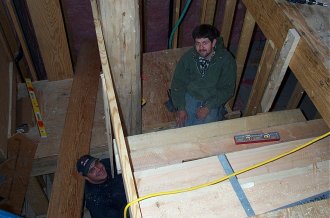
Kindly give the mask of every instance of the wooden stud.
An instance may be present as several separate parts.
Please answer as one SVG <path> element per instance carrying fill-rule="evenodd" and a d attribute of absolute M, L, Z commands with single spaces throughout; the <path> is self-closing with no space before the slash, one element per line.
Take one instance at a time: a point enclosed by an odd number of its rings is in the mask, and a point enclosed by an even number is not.
<path fill-rule="evenodd" d="M 73 76 L 73 69 L 64 24 L 62 16 L 61 8 L 59 0 L 44 1 L 34 0 L 26 1 L 33 26 L 36 36 L 38 44 L 45 68 L 47 75 L 48 80 L 60 80 L 74 77 Z"/>
<path fill-rule="evenodd" d="M 267 40 L 262 55 L 257 71 L 252 88 L 251 89 L 250 95 L 244 112 L 244 116 L 248 116 L 255 115 L 258 111 L 259 113 L 258 107 L 260 107 L 260 103 L 262 98 L 262 95 L 264 91 L 267 84 L 268 78 L 270 74 L 272 65 L 275 59 L 277 53 L 277 49 L 275 48 L 274 44 L 271 40 Z"/>
<path fill-rule="evenodd" d="M 106 91 L 106 85 L 105 81 L 104 74 L 101 74 L 102 92 L 102 94 L 104 105 L 105 122 L 106 128 L 107 141 L 109 152 L 110 161 L 111 165 L 111 173 L 113 179 L 114 177 L 114 155 L 112 142 L 111 127 L 110 115 L 109 104 Z"/>
<path fill-rule="evenodd" d="M 121 168 L 123 169 L 122 172 L 127 199 L 130 202 L 137 199 L 137 192 L 128 154 L 126 142 L 123 131 L 122 127 L 122 123 L 119 114 L 118 106 L 114 89 L 114 85 L 111 72 L 106 49 L 105 46 L 104 38 L 98 13 L 98 6 L 96 0 L 91 0 L 92 9 L 95 27 L 99 49 L 99 53 L 101 61 L 102 66 L 102 70 L 105 77 L 106 86 L 107 90 L 107 96 L 110 108 L 112 125 L 115 138 L 119 151 Z M 141 218 L 141 212 L 138 204 L 133 204 L 130 208 L 131 215 L 132 217 Z"/>
<path fill-rule="evenodd" d="M 248 52 L 250 45 L 253 32 L 255 25 L 255 21 L 249 11 L 246 11 L 246 12 L 243 25 L 239 42 L 236 57 L 237 70 L 236 79 L 236 86 L 234 95 L 227 103 L 227 108 L 232 108 L 235 100 L 238 88 L 240 82 Z"/>
<path fill-rule="evenodd" d="M 266 112 L 270 110 L 279 88 L 281 84 L 290 62 L 293 55 L 300 39 L 299 35 L 295 29 L 289 29 L 287 37 L 280 52 L 279 53 L 278 57 L 276 57 L 275 62 L 271 71 L 271 72 L 268 83 L 262 98 L 261 103 L 261 107 L 263 112 Z"/>
<path fill-rule="evenodd" d="M 54 218 L 62 217 L 63 218 L 80 217 L 83 204 L 84 183 L 84 179 L 76 170 L 76 161 L 83 155 L 88 154 L 90 149 L 91 131 L 93 124 L 98 86 L 99 82 L 100 66 L 100 62 L 98 58 L 97 45 L 95 41 L 86 41 L 82 46 L 78 58 L 75 75 L 73 81 L 70 99 L 65 120 L 59 152 L 59 156 L 48 210 L 47 217 Z"/>
<path fill-rule="evenodd" d="M 22 29 L 20 25 L 20 23 L 16 13 L 15 14 L 15 9 L 12 0 L 6 0 L 6 4 L 12 21 L 18 38 L 21 44 L 23 52 L 29 68 L 31 74 L 32 80 L 36 81 L 37 79 L 37 74 L 31 57 Z"/>
<path fill-rule="evenodd" d="M 217 2 L 217 0 L 203 0 L 203 5 L 201 9 L 201 23 L 213 25 L 214 21 L 215 14 Z"/>
<path fill-rule="evenodd" d="M 104 36 L 109 62 L 113 76 L 115 90 L 118 98 L 118 109 L 119 109 L 123 119 L 123 127 L 126 135 L 132 135 L 141 133 L 142 128 L 141 117 L 141 90 L 140 61 L 141 57 L 140 44 L 140 29 L 138 5 L 138 0 L 123 0 L 119 1 L 113 0 L 108 1 L 99 1 L 100 17 L 102 21 L 102 29 Z"/>
<path fill-rule="evenodd" d="M 329 49 L 326 41 L 328 37 L 317 37 L 320 33 L 325 34 L 329 31 L 316 28 L 320 27 L 328 29 L 328 25 L 323 25 L 328 22 L 328 11 L 326 7 L 298 7 L 284 1 L 262 0 L 242 0 L 244 4 L 253 16 L 264 34 L 267 38 L 273 41 L 278 48 L 282 46 L 289 29 L 295 28 L 302 37 L 294 54 L 290 63 L 290 69 L 294 72 L 295 76 L 306 92 L 313 103 L 329 126 L 330 126 L 330 112 L 329 114 L 330 103 L 329 92 L 330 94 L 329 75 Z M 309 16 L 305 16 L 307 10 L 309 13 L 314 12 Z M 313 25 L 317 22 L 322 25 Z M 306 22 L 306 18 L 308 21 L 312 20 L 313 22 Z"/>
<path fill-rule="evenodd" d="M 304 92 L 304 90 L 300 83 L 299 84 L 298 80 L 294 90 L 293 91 L 290 98 L 286 108 L 288 109 L 292 109 L 297 108 L 303 96 Z"/>
<path fill-rule="evenodd" d="M 221 35 L 223 38 L 224 45 L 227 49 L 229 44 L 230 35 L 232 28 L 233 22 L 233 18 L 235 13 L 236 3 L 237 5 L 237 0 L 226 0 L 225 10 L 223 20 L 223 24 L 221 32 Z"/>

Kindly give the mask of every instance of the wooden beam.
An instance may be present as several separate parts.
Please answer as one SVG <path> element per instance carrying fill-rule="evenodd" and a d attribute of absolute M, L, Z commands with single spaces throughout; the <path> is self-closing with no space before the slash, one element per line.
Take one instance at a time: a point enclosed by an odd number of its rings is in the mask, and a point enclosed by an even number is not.
<path fill-rule="evenodd" d="M 299 82 L 298 80 L 297 83 L 292 93 L 286 108 L 288 109 L 292 109 L 297 108 L 302 98 L 304 93 L 304 89 L 303 88 Z"/>
<path fill-rule="evenodd" d="M 60 80 L 74 77 L 73 76 L 73 69 L 64 24 L 59 0 L 46 1 L 30 0 L 26 1 L 33 26 L 36 36 L 38 44 L 45 68 L 47 75 L 48 80 Z"/>
<path fill-rule="evenodd" d="M 258 116 L 253 116 L 211 123 L 202 126 L 193 126 L 185 128 L 175 129 L 166 130 L 158 132 L 143 134 L 132 136 L 127 137 L 128 144 L 131 152 L 137 150 L 153 147 L 157 145 L 161 145 L 181 143 L 187 142 L 198 141 L 202 139 L 209 138 L 219 135 L 219 131 L 223 134 L 227 134 L 236 131 L 244 131 L 263 128 L 284 124 L 292 123 L 296 122 L 305 121 L 305 118 L 299 109 L 287 111 L 281 111 L 266 113 L 259 114 Z"/>
<path fill-rule="evenodd" d="M 214 21 L 215 13 L 217 4 L 217 0 L 203 0 L 203 6 L 201 8 L 201 21 L 202 25 L 203 23 L 213 25 Z"/>
<path fill-rule="evenodd" d="M 253 32 L 255 25 L 255 21 L 249 11 L 246 11 L 246 12 L 242 29 L 237 51 L 236 58 L 237 69 L 236 80 L 236 86 L 234 96 L 226 103 L 227 107 L 232 108 L 234 103 L 239 85 L 241 78 L 244 69 L 245 63 L 250 45 Z"/>
<path fill-rule="evenodd" d="M 15 11 L 15 9 L 12 0 L 6 0 L 6 4 L 11 18 L 13 24 L 18 38 L 21 44 L 23 52 L 29 68 L 31 75 L 31 76 L 34 81 L 38 79 L 37 76 L 37 74 L 32 60 L 31 55 L 28 48 L 27 43 L 25 39 L 24 35 L 21 28 L 19 20 Z"/>
<path fill-rule="evenodd" d="M 308 147 L 295 153 L 256 169 L 245 173 L 238 176 L 238 182 L 242 187 L 250 203 L 256 214 L 264 213 L 288 204 L 323 192 L 328 190 L 329 182 L 328 177 L 329 169 L 328 165 L 329 149 L 325 148 L 329 139 L 323 139 Z M 168 217 L 186 217 L 193 216 L 202 217 L 206 215 L 216 217 L 220 215 L 226 217 L 244 217 L 246 215 L 234 191 L 227 180 L 201 189 L 174 195 L 168 195 L 151 198 L 140 203 L 143 216 Z M 188 188 L 218 180 L 226 175 L 217 156 L 211 157 L 163 167 L 151 169 L 135 173 L 138 183 L 139 194 L 142 196 L 153 193 Z M 226 154 L 228 159 L 235 172 L 246 167 L 265 160 L 292 149 L 306 142 L 311 139 L 299 140 L 258 148 L 235 152 Z"/>
<path fill-rule="evenodd" d="M 275 62 L 272 68 L 269 80 L 261 101 L 261 104 L 262 112 L 266 112 L 270 110 L 274 100 L 276 96 L 283 79 L 296 48 L 300 39 L 299 35 L 295 29 L 289 29 L 287 37 L 278 56 L 276 57 Z"/>
<path fill-rule="evenodd" d="M 230 35 L 232 28 L 233 22 L 233 18 L 235 13 L 236 3 L 237 5 L 237 0 L 226 0 L 225 10 L 223 18 L 223 25 L 221 29 L 221 35 L 223 38 L 224 45 L 227 49 L 229 44 Z"/>
<path fill-rule="evenodd" d="M 262 99 L 262 96 L 266 87 L 271 70 L 274 61 L 277 53 L 277 49 L 275 48 L 274 44 L 271 40 L 267 40 L 262 55 L 257 71 L 250 94 L 244 113 L 244 116 L 249 116 L 254 115 L 258 112 L 259 112 L 260 103 Z"/>
<path fill-rule="evenodd" d="M 20 133 L 18 133 L 11 137 L 8 141 L 8 159 L 0 165 L 0 172 L 1 176 L 5 179 L 0 185 L 0 196 L 5 199 L 1 201 L 0 208 L 15 214 L 21 214 L 22 206 L 23 208 L 24 199 L 29 182 L 30 174 L 32 167 L 32 163 L 35 152 L 38 145 L 27 138 L 27 137 Z"/>
<path fill-rule="evenodd" d="M 273 41 L 276 47 L 281 47 L 290 28 L 295 28 L 302 37 L 293 56 L 289 66 L 304 89 L 326 122 L 330 127 L 330 115 L 329 111 L 330 105 L 330 101 L 329 92 L 330 94 L 329 77 L 328 48 L 326 44 L 327 37 L 322 38 L 318 37 L 319 33 L 326 33 L 329 29 L 325 31 L 319 31 L 315 28 L 320 26 L 324 28 L 329 28 L 329 25 L 313 25 L 304 21 L 309 18 L 299 11 L 303 9 L 314 11 L 310 19 L 323 22 L 328 23 L 328 11 L 326 7 L 298 7 L 284 1 L 262 0 L 243 0 L 243 2 L 254 18 L 267 38 Z"/>
<path fill-rule="evenodd" d="M 78 59 L 75 74 L 71 91 L 71 94 L 60 146 L 57 169 L 55 175 L 47 216 L 48 217 L 80 217 L 83 204 L 83 197 L 84 179 L 76 172 L 75 165 L 78 158 L 83 155 L 89 153 L 89 149 L 91 137 L 91 131 L 94 117 L 94 113 L 100 73 L 100 63 L 98 56 L 97 46 L 95 42 L 86 42 L 82 45 Z"/>
<path fill-rule="evenodd" d="M 171 144 L 167 144 L 159 146 L 156 145 L 152 147 L 144 149 L 135 150 L 130 153 L 131 155 L 132 163 L 134 167 L 134 172 L 152 168 L 156 168 L 172 164 L 190 161 L 220 154 L 225 153 L 249 149 L 258 147 L 267 146 L 271 144 L 283 143 L 283 142 L 319 136 L 327 132 L 328 128 L 325 122 L 321 120 L 315 120 L 275 126 L 267 128 L 263 128 L 251 130 L 247 129 L 246 131 L 237 131 L 233 130 L 231 133 L 223 134 L 221 132 L 216 136 L 209 138 L 200 139 L 197 141 L 191 140 L 193 141 Z M 259 133 L 262 132 L 279 132 L 281 139 L 278 141 L 263 143 L 254 143 L 242 145 L 235 145 L 234 139 L 234 135 L 254 133 Z"/>
<path fill-rule="evenodd" d="M 116 140 L 119 152 L 120 157 L 120 161 L 124 183 L 127 199 L 130 202 L 137 199 L 137 192 L 128 154 L 126 142 L 119 113 L 114 87 L 114 81 L 113 81 L 109 63 L 107 53 L 105 46 L 104 38 L 100 21 L 100 18 L 98 14 L 98 6 L 96 0 L 91 0 L 92 9 L 95 27 L 98 44 L 100 59 L 101 59 L 102 69 L 105 79 L 107 91 L 107 96 L 109 104 L 111 115 L 111 120 L 113 128 L 114 135 Z M 130 213 L 132 217 L 141 218 L 141 212 L 138 204 L 133 204 L 130 208 Z M 109 122 L 108 120 L 105 122 Z"/>
<path fill-rule="evenodd" d="M 132 135 L 141 133 L 141 92 L 140 61 L 141 57 L 140 44 L 140 26 L 138 6 L 138 0 L 125 0 L 117 1 L 113 0 L 107 1 L 99 1 L 100 16 L 102 21 L 102 26 L 109 62 L 113 76 L 115 90 L 118 97 L 118 108 L 122 116 L 123 120 L 125 134 Z"/>

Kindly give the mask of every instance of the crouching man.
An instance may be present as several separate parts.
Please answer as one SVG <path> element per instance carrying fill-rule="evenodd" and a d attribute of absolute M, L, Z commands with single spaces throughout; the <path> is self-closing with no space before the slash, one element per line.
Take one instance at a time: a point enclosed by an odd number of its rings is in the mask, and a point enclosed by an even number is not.
<path fill-rule="evenodd" d="M 123 211 L 125 206 L 127 202 L 123 185 L 123 181 L 120 175 L 115 175 L 114 179 L 111 177 L 110 164 L 110 159 L 104 159 L 100 160 L 96 158 L 89 155 L 84 155 L 77 160 L 76 166 L 78 173 L 85 178 L 85 185 L 84 194 L 86 206 L 90 213 L 92 218 L 116 218 L 123 217 Z"/>

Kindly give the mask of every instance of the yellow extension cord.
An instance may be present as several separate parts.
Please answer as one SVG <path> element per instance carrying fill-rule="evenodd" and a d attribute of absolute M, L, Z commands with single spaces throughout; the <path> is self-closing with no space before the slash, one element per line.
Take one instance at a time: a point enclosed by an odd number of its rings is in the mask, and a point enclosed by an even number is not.
<path fill-rule="evenodd" d="M 298 147 L 274 157 L 262 162 L 258 163 L 254 165 L 241 170 L 216 180 L 196 186 L 188 188 L 176 190 L 160 192 L 156 193 L 149 194 L 132 201 L 127 204 L 124 209 L 124 218 L 128 217 L 127 216 L 127 211 L 129 207 L 133 204 L 146 199 L 154 197 L 163 195 L 167 195 L 181 193 L 195 190 L 212 185 L 222 182 L 232 177 L 243 173 L 259 167 L 279 159 L 283 157 L 293 153 L 306 147 L 320 140 L 329 136 L 330 135 L 330 131 Z"/>

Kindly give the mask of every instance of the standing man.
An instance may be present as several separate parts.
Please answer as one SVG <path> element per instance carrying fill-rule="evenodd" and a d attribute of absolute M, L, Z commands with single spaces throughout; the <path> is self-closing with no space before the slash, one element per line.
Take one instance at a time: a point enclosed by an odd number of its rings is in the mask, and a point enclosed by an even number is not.
<path fill-rule="evenodd" d="M 194 47 L 185 53 L 181 58 L 176 67 L 171 86 L 171 95 L 173 103 L 177 110 L 176 115 L 176 121 L 177 127 L 188 126 L 212 122 L 222 120 L 223 116 L 221 112 L 224 108 L 225 103 L 233 96 L 235 90 L 236 76 L 236 63 L 233 57 L 224 47 L 222 37 L 219 37 L 219 31 L 213 26 L 206 24 L 202 24 L 194 29 L 192 35 L 195 43 Z"/>
<path fill-rule="evenodd" d="M 77 170 L 85 179 L 85 195 L 86 207 L 89 211 L 92 218 L 117 218 L 123 217 L 123 211 L 126 204 L 126 198 L 122 180 L 121 176 L 117 175 L 113 178 L 111 178 L 110 163 L 110 159 L 104 159 L 100 160 L 96 158 L 89 155 L 84 155 L 77 160 L 76 166 Z"/>

